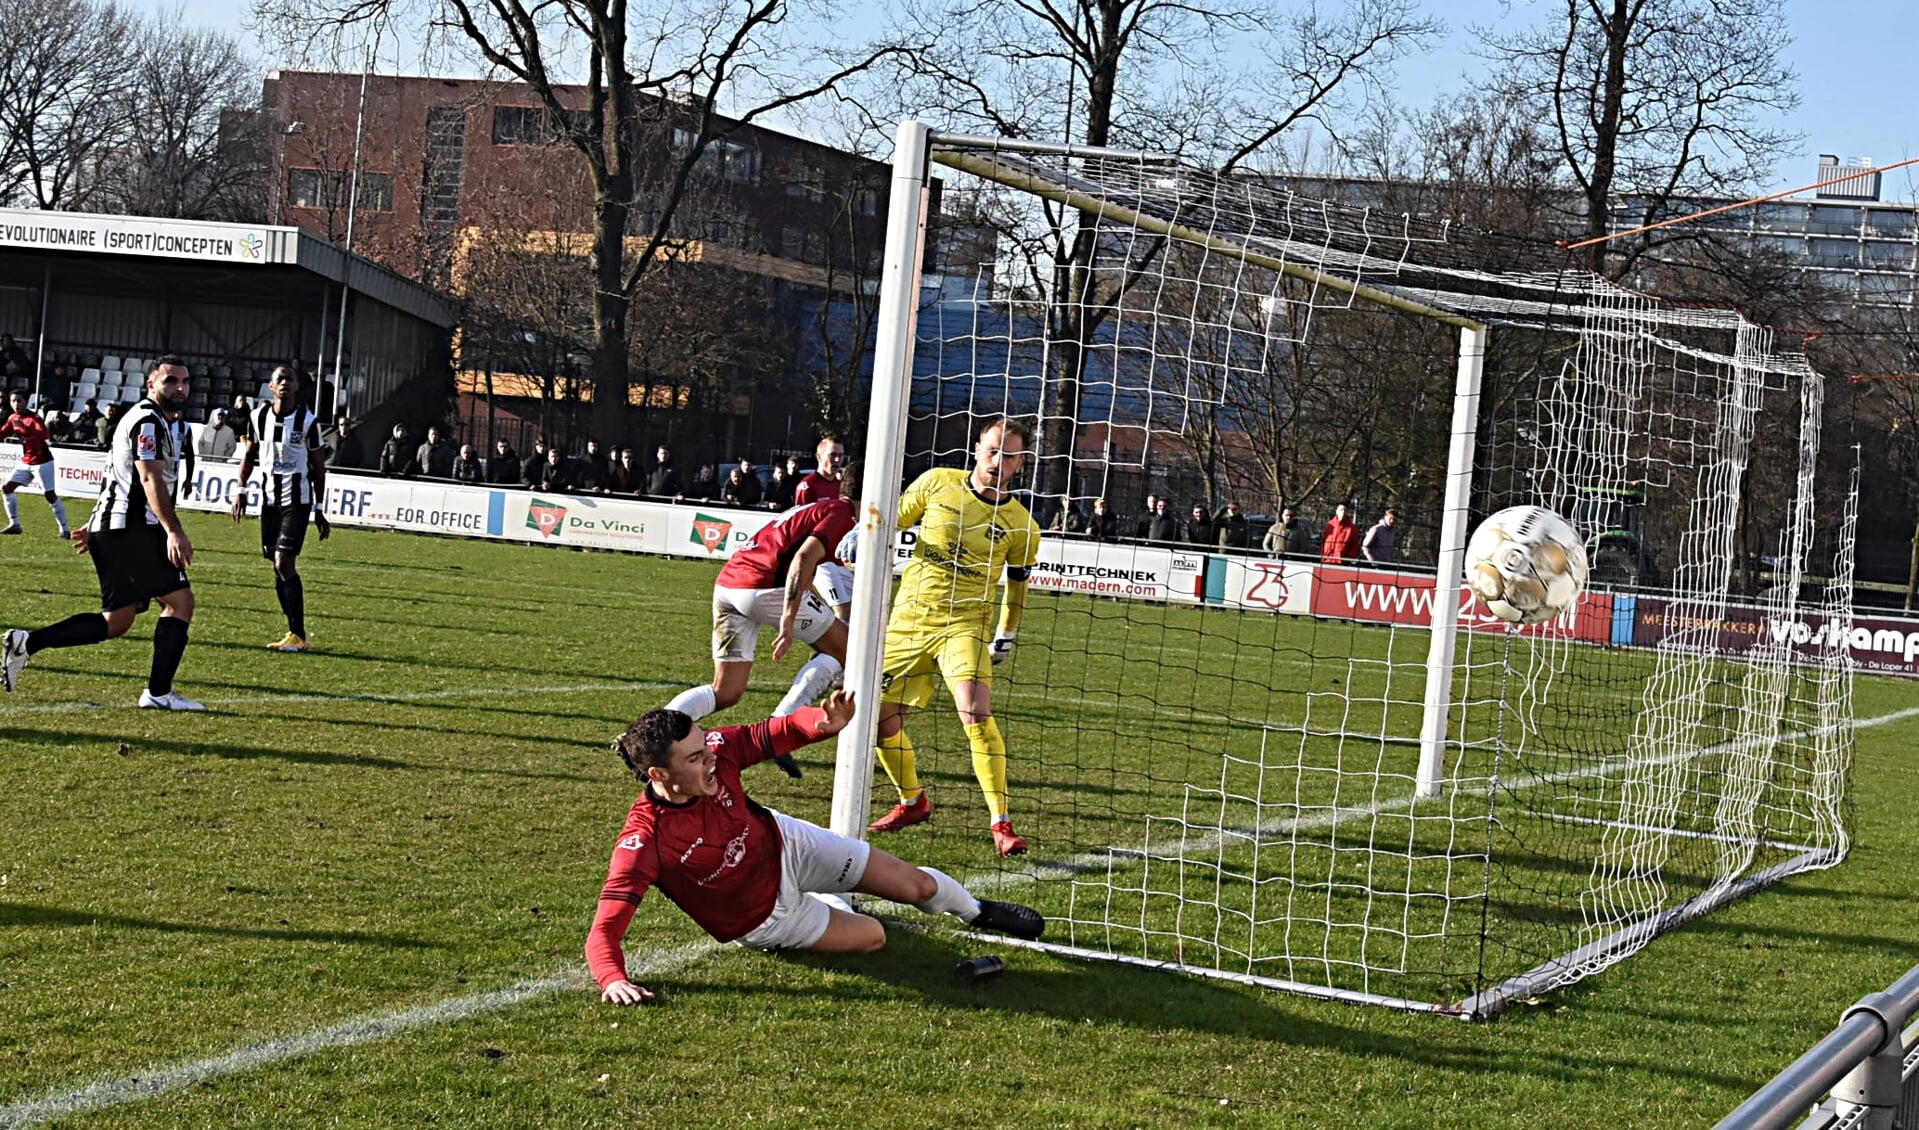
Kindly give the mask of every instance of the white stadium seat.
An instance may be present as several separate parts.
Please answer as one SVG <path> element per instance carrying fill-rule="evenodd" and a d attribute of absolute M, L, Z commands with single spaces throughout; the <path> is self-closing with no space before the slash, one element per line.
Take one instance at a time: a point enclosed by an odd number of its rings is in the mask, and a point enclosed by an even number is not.
<path fill-rule="evenodd" d="M 144 359 L 132 358 L 125 358 L 121 367 L 124 373 L 130 377 L 135 377 L 143 380 L 147 369 L 148 362 Z"/>
<path fill-rule="evenodd" d="M 85 368 L 81 375 L 81 381 L 96 384 L 99 382 L 102 374 L 100 369 L 96 368 Z"/>
<path fill-rule="evenodd" d="M 112 355 L 108 355 L 102 358 L 101 368 L 104 370 L 112 370 L 117 371 L 122 368 L 122 359 L 118 356 Z"/>
<path fill-rule="evenodd" d="M 127 385 L 122 390 L 119 398 L 122 403 L 131 404 L 138 402 L 143 397 L 143 388 L 139 385 Z"/>

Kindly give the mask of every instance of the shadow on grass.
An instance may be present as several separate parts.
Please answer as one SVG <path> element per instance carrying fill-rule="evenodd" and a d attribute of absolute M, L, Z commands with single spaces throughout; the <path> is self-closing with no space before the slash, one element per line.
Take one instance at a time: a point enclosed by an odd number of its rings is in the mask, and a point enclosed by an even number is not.
<path fill-rule="evenodd" d="M 394 949 L 444 949 L 441 943 L 395 934 L 232 926 L 151 919 L 43 906 L 0 903 L 0 927 L 134 929 L 224 937 L 255 938 L 280 941 L 368 945 Z"/>
<path fill-rule="evenodd" d="M 161 751 L 191 756 L 211 755 L 219 758 L 240 760 L 271 759 L 295 763 L 393 770 L 407 770 L 417 768 L 409 763 L 386 758 L 339 753 L 288 750 L 207 742 L 166 740 L 145 736 L 116 736 L 14 728 L 0 730 L 0 739 L 19 742 L 68 747 L 126 744 L 131 752 Z"/>
<path fill-rule="evenodd" d="M 1519 1072 L 1560 1083 L 1590 1083 L 1624 1070 L 1664 1079 L 1684 1079 L 1732 1091 L 1750 1090 L 1751 1080 L 1742 1074 L 1703 1070 L 1654 1055 L 1639 1059 L 1593 1055 L 1567 1056 L 1562 1049 L 1527 1050 L 1497 1036 L 1500 1029 L 1433 1016 L 1430 1028 L 1404 1035 L 1382 1029 L 1376 1013 L 1355 1007 L 1353 1024 L 1332 1023 L 1302 1014 L 1301 1008 L 1322 1008 L 1277 993 L 1257 994 L 1185 977 L 1169 983 L 1165 974 L 1099 963 L 1066 961 L 1064 968 L 1039 968 L 1051 958 L 941 933 L 898 928 L 894 923 L 885 951 L 868 955 L 779 954 L 777 959 L 876 981 L 941 1008 L 990 1009 L 1078 1024 L 1089 1021 L 1124 1025 L 1151 1033 L 1177 1029 L 1239 1041 L 1260 1041 L 1291 1048 L 1320 1048 L 1358 1061 L 1382 1059 L 1467 1074 Z M 748 998 L 772 992 L 839 996 L 854 1004 L 873 995 L 856 980 L 781 988 L 745 976 L 682 982 L 669 987 L 674 995 Z M 997 952 L 1009 966 L 1003 977 L 979 984 L 955 984 L 950 971 L 962 959 Z M 1507 1029 L 1524 1025 L 1526 1018 L 1516 1014 L 1497 1023 Z"/>

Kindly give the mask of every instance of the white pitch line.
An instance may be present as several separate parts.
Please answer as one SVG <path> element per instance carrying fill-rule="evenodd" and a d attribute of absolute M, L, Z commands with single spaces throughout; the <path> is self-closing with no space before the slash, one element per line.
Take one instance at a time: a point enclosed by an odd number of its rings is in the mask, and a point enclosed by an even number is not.
<path fill-rule="evenodd" d="M 0 1108 L 0 1130 L 11 1130 L 86 1111 L 155 1097 L 191 1085 L 331 1050 L 374 1042 L 417 1029 L 437 1027 L 509 1008 L 590 984 L 579 970 L 569 967 L 553 975 L 521 982 L 508 988 L 454 997 L 400 1011 L 359 1017 L 294 1036 L 243 1046 L 223 1055 L 172 1065 L 152 1067 L 121 1078 L 105 1080 L 73 1088 L 55 1088 Z M 716 942 L 702 942 L 649 952 L 629 967 L 635 976 L 648 978 L 682 969 L 721 947 Z"/>
<path fill-rule="evenodd" d="M 275 705 L 308 702 L 344 702 L 395 703 L 509 695 L 548 694 L 623 693 L 641 691 L 671 689 L 683 684 L 652 681 L 624 683 L 594 683 L 539 687 L 458 688 L 385 694 L 373 693 L 328 693 L 324 692 L 210 696 L 202 701 L 211 706 Z M 138 709 L 135 702 L 126 700 L 108 703 L 72 701 L 0 709 L 0 720 L 17 715 L 71 713 L 121 709 Z"/>
<path fill-rule="evenodd" d="M 299 1035 L 240 1048 L 221 1056 L 149 1070 L 120 1079 L 103 1081 L 72 1089 L 54 1089 L 0 1108 L 0 1130 L 12 1130 L 70 1114 L 152 1097 L 195 1083 L 251 1070 L 330 1049 L 375 1041 L 413 1029 L 448 1023 L 514 1006 L 583 983 L 577 971 L 568 971 L 491 992 L 452 998 L 402 1011 L 358 1018 Z M 988 890 L 1028 883 L 1048 874 L 1073 875 L 1075 864 L 1096 864 L 1110 859 L 1110 852 L 1086 853 L 1063 864 L 1042 864 L 1023 872 L 992 872 L 966 878 L 968 890 Z M 638 966 L 630 966 L 638 977 L 652 977 L 684 968 L 719 947 L 707 941 L 649 954 Z M 1412 803 L 1413 796 L 1362 807 L 1352 807 L 1281 823 L 1298 828 L 1342 819 L 1383 813 Z M 1919 706 L 1855 721 L 1855 729 L 1870 728 L 1919 716 Z M 1550 779 L 1590 776 L 1611 767 L 1590 767 Z M 587 689 L 618 690 L 620 686 L 595 686 Z M 1549 778 L 1540 777 L 1525 783 L 1544 784 Z M 456 692 L 420 692 L 449 697 Z"/>

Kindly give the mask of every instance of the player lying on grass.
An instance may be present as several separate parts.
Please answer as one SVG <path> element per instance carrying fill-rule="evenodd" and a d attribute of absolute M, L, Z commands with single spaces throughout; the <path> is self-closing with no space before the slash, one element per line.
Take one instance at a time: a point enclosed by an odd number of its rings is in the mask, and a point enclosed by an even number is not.
<path fill-rule="evenodd" d="M 820 706 L 758 723 L 704 731 L 683 712 L 661 709 L 642 714 L 613 745 L 646 788 L 629 813 L 615 848 L 584 952 L 605 1001 L 626 1006 L 649 1001 L 653 994 L 627 977 L 622 943 L 642 896 L 656 885 L 713 938 L 760 949 L 805 949 L 817 952 L 872 952 L 884 946 L 885 931 L 878 919 L 834 908 L 812 895 L 856 891 L 952 916 L 974 926 L 1035 940 L 1046 926 L 1038 912 L 1021 905 L 973 898 L 956 880 L 932 868 L 917 868 L 883 851 L 764 807 L 745 796 L 740 772 L 753 764 L 839 733 L 856 711 L 852 695 L 840 690 Z"/>

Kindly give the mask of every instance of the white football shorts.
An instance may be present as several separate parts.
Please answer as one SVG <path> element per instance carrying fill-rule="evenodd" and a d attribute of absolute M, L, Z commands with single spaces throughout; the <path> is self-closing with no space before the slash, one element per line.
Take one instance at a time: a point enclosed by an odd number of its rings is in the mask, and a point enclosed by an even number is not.
<path fill-rule="evenodd" d="M 736 941 L 738 945 L 765 950 L 808 948 L 820 939 L 830 924 L 829 903 L 814 895 L 837 894 L 853 891 L 863 877 L 871 851 L 870 845 L 771 809 L 782 835 L 781 884 L 775 907 L 763 923 Z"/>
<path fill-rule="evenodd" d="M 851 568 L 833 561 L 824 561 L 816 568 L 814 588 L 834 609 L 850 605 L 853 594 L 853 573 Z"/>
<path fill-rule="evenodd" d="M 750 662 L 754 660 L 761 626 L 777 627 L 784 609 L 783 589 L 739 589 L 715 585 L 713 592 L 713 659 L 718 662 Z M 834 623 L 834 614 L 815 592 L 807 592 L 802 599 L 795 623 L 795 636 L 810 646 L 818 641 Z"/>
<path fill-rule="evenodd" d="M 56 472 L 52 460 L 35 465 L 19 464 L 7 479 L 8 485 L 21 486 L 30 485 L 36 477 L 40 480 L 43 492 L 55 492 Z"/>

